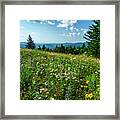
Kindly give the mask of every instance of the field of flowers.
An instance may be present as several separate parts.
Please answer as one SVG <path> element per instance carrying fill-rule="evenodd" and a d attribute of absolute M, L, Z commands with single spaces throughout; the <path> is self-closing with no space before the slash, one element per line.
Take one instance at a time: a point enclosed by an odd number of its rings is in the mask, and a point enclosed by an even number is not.
<path fill-rule="evenodd" d="M 23 100 L 99 100 L 100 98 L 100 60 L 95 58 L 90 57 L 83 55 L 71 55 L 59 53 L 47 52 L 38 50 L 22 49 L 20 51 L 20 99 Z"/>

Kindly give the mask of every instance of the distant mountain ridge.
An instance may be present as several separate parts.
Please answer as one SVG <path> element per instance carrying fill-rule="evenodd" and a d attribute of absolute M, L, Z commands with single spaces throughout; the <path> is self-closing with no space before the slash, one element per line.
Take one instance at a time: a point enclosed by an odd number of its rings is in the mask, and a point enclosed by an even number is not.
<path fill-rule="evenodd" d="M 76 43 L 44 43 L 46 44 L 40 43 L 35 43 L 36 48 L 38 48 L 40 45 L 41 49 L 44 44 L 46 48 L 53 49 L 57 46 L 57 47 L 61 47 L 59 46 L 62 44 L 66 47 L 72 46 L 72 47 L 76 46 L 74 47 L 82 47 L 84 43 L 80 42 L 76 42 Z M 26 48 L 26 42 L 20 42 L 20 48 Z M 87 45 L 86 41 L 85 44 L 86 45 Z"/>

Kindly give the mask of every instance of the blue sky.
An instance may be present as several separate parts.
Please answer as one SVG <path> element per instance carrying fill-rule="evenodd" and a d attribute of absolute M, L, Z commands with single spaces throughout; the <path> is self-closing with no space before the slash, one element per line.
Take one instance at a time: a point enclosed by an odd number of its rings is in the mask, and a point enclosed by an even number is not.
<path fill-rule="evenodd" d="M 84 42 L 86 41 L 83 37 L 84 34 L 88 31 L 89 27 L 93 22 L 92 20 L 21 20 L 20 23 L 20 42 L 26 42 L 29 35 L 30 34 L 35 43 L 71 43 L 80 42 Z"/>

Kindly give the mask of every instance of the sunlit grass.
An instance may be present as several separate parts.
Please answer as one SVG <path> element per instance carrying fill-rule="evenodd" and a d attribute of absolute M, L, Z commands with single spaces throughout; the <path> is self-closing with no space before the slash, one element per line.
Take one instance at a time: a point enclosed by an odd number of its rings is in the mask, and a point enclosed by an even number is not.
<path fill-rule="evenodd" d="M 37 50 L 23 49 L 20 50 L 21 58 L 20 56 L 21 61 L 20 66 L 20 76 L 21 80 L 20 81 L 20 98 L 23 100 L 74 100 L 99 100 L 100 98 L 100 63 L 99 59 L 98 59 L 84 55 L 74 55 L 58 53 L 49 52 Z"/>

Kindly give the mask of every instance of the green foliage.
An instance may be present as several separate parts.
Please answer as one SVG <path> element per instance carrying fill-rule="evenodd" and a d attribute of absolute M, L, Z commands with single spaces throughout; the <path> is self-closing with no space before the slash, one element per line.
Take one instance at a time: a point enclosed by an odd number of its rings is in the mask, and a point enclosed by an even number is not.
<path fill-rule="evenodd" d="M 39 45 L 38 50 L 41 50 L 41 47 Z"/>
<path fill-rule="evenodd" d="M 90 26 L 88 31 L 84 36 L 85 39 L 88 40 L 88 48 L 87 52 L 88 54 L 98 58 L 100 58 L 100 20 L 94 20 L 93 22 L 95 23 Z"/>
<path fill-rule="evenodd" d="M 65 47 L 62 43 L 59 48 L 57 45 L 56 48 L 52 49 L 46 48 L 44 44 L 41 50 L 40 45 L 38 49 L 39 50 L 48 51 L 60 53 L 71 54 L 77 55 L 80 54 L 84 54 L 87 49 L 86 45 L 85 44 L 84 42 L 82 47 L 77 47 L 73 46 L 75 47 L 69 46 Z"/>
<path fill-rule="evenodd" d="M 43 44 L 42 50 L 46 50 L 46 46 L 44 45 Z"/>
<path fill-rule="evenodd" d="M 28 40 L 27 38 L 27 43 L 26 48 L 31 49 L 35 49 L 35 46 L 34 41 L 33 41 L 31 36 L 29 34 Z"/>
<path fill-rule="evenodd" d="M 21 49 L 20 54 L 21 52 L 20 61 L 20 96 L 21 100 L 54 100 L 52 99 L 59 100 L 99 100 L 100 98 L 100 68 L 99 59 L 97 59 L 83 55 L 71 55 L 59 53 L 49 52 L 37 50 L 23 49 Z"/>

